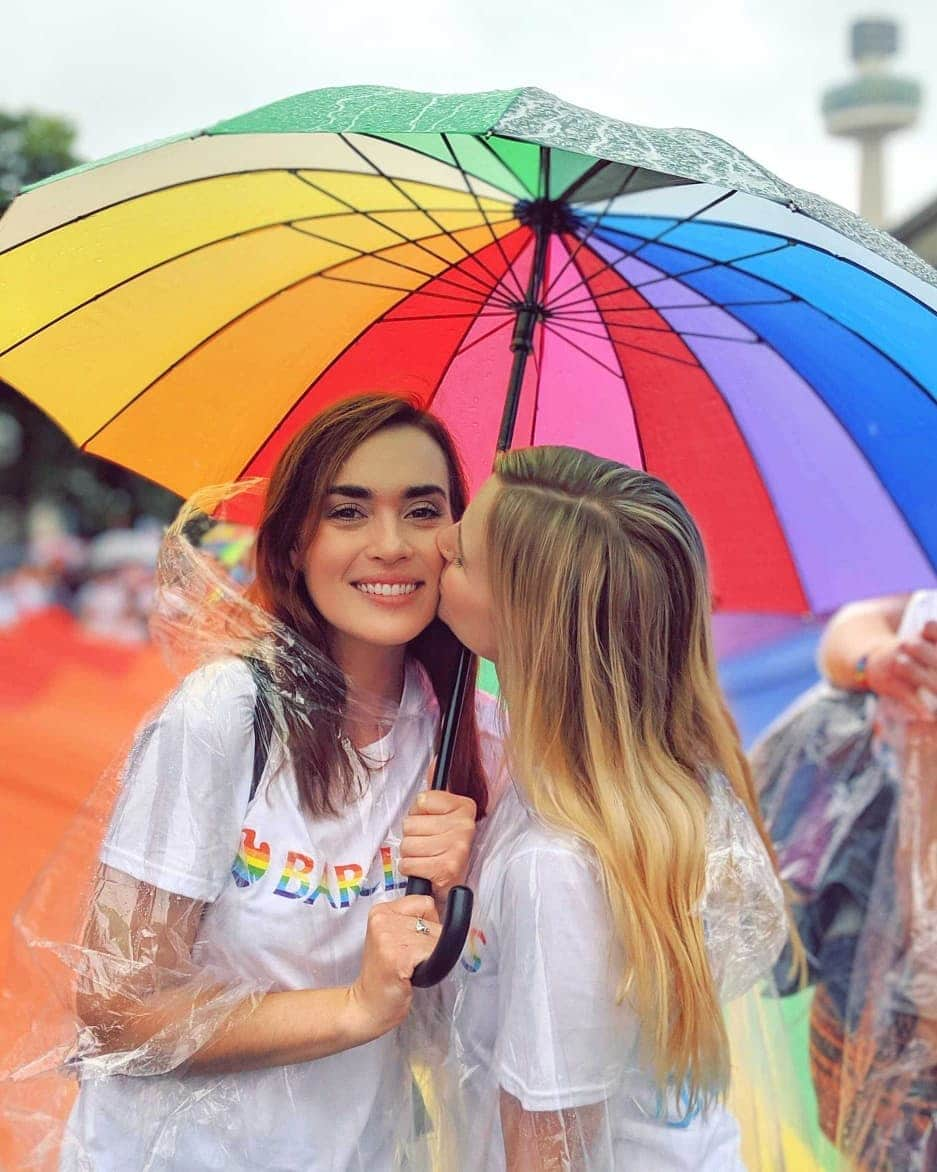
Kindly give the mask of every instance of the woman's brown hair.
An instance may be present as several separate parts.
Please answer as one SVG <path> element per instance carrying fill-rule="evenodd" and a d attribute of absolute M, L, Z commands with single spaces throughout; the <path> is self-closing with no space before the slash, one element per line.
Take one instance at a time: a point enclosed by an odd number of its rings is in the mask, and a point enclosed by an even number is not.
<path fill-rule="evenodd" d="M 329 660 L 327 625 L 310 596 L 294 550 L 306 551 L 315 533 L 329 487 L 336 482 L 339 469 L 366 439 L 387 428 L 406 426 L 417 428 L 435 441 L 444 454 L 449 470 L 449 496 L 453 519 L 460 518 L 467 504 L 467 484 L 456 446 L 444 423 L 413 403 L 394 394 L 372 393 L 345 399 L 323 410 L 293 438 L 278 460 L 268 486 L 255 547 L 255 578 L 252 595 L 276 618 Z M 283 713 L 289 749 L 303 806 L 314 816 L 336 812 L 355 796 L 358 787 L 352 762 L 341 744 L 341 707 L 326 706 L 311 722 L 289 705 Z M 481 764 L 474 700 L 475 668 L 473 664 L 448 785 L 450 792 L 470 796 L 476 803 L 479 818 L 486 812 L 487 788 Z M 443 711 L 449 699 L 460 647 L 454 635 L 436 618 L 409 646 L 410 653 L 424 666 Z"/>

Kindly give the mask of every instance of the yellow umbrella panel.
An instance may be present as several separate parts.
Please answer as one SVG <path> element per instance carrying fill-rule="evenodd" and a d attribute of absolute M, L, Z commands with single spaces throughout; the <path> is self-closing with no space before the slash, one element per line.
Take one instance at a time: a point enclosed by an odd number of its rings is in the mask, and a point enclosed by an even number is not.
<path fill-rule="evenodd" d="M 184 493 L 242 472 L 265 437 L 346 347 L 396 305 L 432 281 L 434 311 L 473 318 L 498 287 L 508 265 L 502 237 L 527 236 L 514 215 L 517 190 L 507 190 L 414 148 L 370 136 L 314 134 L 212 136 L 168 143 L 39 187 L 17 201 L 0 224 L 0 377 L 25 392 L 62 426 L 76 443 Z"/>

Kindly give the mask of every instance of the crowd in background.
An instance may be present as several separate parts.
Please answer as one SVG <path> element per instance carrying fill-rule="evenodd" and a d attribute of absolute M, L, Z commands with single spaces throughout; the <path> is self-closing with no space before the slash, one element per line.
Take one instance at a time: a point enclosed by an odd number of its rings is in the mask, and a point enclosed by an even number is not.
<path fill-rule="evenodd" d="M 21 561 L 0 572 L 0 629 L 9 628 L 31 614 L 54 606 L 70 611 L 86 630 L 100 637 L 126 644 L 140 643 L 148 638 L 147 623 L 152 600 L 156 559 L 162 528 L 158 521 L 147 519 L 132 528 L 109 529 L 87 540 L 60 530 L 32 535 Z"/>

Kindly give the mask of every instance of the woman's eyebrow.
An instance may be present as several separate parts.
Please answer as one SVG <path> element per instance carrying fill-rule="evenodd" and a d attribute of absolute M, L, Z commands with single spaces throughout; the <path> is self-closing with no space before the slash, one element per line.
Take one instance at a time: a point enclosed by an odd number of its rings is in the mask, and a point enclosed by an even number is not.
<path fill-rule="evenodd" d="M 362 486 L 348 484 L 344 485 L 333 485 L 328 490 L 328 495 L 333 495 L 349 497 L 354 499 L 367 500 L 373 499 L 373 493 L 368 489 Z"/>
<path fill-rule="evenodd" d="M 421 497 L 432 496 L 437 495 L 445 498 L 447 494 L 443 488 L 434 484 L 425 484 L 408 487 L 402 494 L 403 499 L 409 500 Z"/>
<path fill-rule="evenodd" d="M 375 495 L 372 490 L 363 486 L 350 484 L 339 484 L 331 486 L 328 490 L 328 495 L 342 496 L 360 500 L 373 500 Z M 445 499 L 447 495 L 443 488 L 435 484 L 423 484 L 406 487 L 401 494 L 402 499 L 409 500 L 431 496 L 439 496 Z"/>

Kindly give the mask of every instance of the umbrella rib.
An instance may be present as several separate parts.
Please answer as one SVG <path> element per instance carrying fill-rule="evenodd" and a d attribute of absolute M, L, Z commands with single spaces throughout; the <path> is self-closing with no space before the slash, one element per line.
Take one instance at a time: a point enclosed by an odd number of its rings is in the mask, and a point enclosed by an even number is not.
<path fill-rule="evenodd" d="M 766 346 L 790 370 L 804 383 L 810 393 L 846 437 L 852 449 L 863 462 L 904 521 L 911 538 L 920 551 L 925 561 L 937 572 L 937 567 L 918 535 L 912 523 L 882 478 L 878 469 L 835 410 L 788 356 L 780 352 L 766 339 L 756 331 L 752 330 L 759 344 Z M 934 399 L 919 381 L 878 347 L 812 304 L 805 303 L 812 310 L 841 328 L 874 351 L 884 360 L 904 375 L 925 397 L 933 407 Z M 707 376 L 719 393 L 744 439 L 745 433 L 738 423 L 730 403 L 719 387 L 715 377 L 704 367 Z M 777 305 L 785 302 L 766 301 L 759 303 L 738 303 L 743 307 L 748 304 Z M 759 475 L 768 493 L 768 481 L 762 476 L 759 466 Z M 802 581 L 801 588 L 806 600 L 808 594 Z M 778 515 L 777 520 L 782 532 L 786 533 Z M 752 461 L 758 467 L 757 459 L 752 451 Z M 791 560 L 797 565 L 791 547 Z M 801 297 L 792 300 L 802 301 Z M 745 328 L 752 329 L 744 323 Z"/>
<path fill-rule="evenodd" d="M 242 232 L 204 242 L 191 248 L 164 258 L 145 268 L 140 269 L 64 311 L 22 337 L 0 352 L 0 358 L 34 338 L 39 334 L 100 299 L 140 278 L 157 271 L 161 268 L 214 246 L 277 227 L 289 226 L 288 222 L 276 221 L 266 224 L 260 225 Z"/>
<path fill-rule="evenodd" d="M 802 380 L 836 427 L 842 431 L 855 454 L 867 467 L 872 476 L 904 522 L 910 539 L 933 570 L 937 570 L 933 560 L 921 541 L 912 523 L 884 481 L 875 465 L 850 432 L 839 416 L 813 386 L 786 357 L 774 351 L 785 365 Z M 771 489 L 771 482 L 764 474 L 755 452 L 748 441 L 748 437 L 738 418 L 732 405 L 713 374 L 706 368 L 704 371 L 736 427 L 748 453 L 770 505 L 778 528 L 784 538 L 788 555 L 796 573 L 800 589 L 807 606 L 812 609 L 811 601 L 807 591 L 806 576 L 802 573 L 794 545 L 781 517 L 776 499 Z"/>
<path fill-rule="evenodd" d="M 395 321 L 418 322 L 469 319 L 476 320 L 498 316 L 504 318 L 511 312 L 500 308 L 498 311 L 489 313 L 484 312 L 476 313 L 449 313 L 405 315 L 401 313 L 395 317 Z M 417 290 L 416 293 L 422 295 L 421 291 Z"/>
<path fill-rule="evenodd" d="M 613 375 L 620 376 L 620 372 L 609 366 L 595 355 L 571 339 L 551 325 L 547 319 L 542 322 L 542 329 L 552 333 L 563 342 L 587 357 L 597 365 Z"/>
<path fill-rule="evenodd" d="M 646 313 L 650 311 L 662 312 L 667 311 L 682 311 L 701 310 L 710 311 L 714 308 L 728 308 L 785 304 L 802 300 L 798 297 L 791 294 L 782 299 L 759 299 L 748 301 L 735 301 L 695 303 L 679 303 L 664 305 L 648 303 L 638 306 L 625 306 L 614 308 L 603 308 L 602 315 L 606 317 L 619 314 Z M 560 313 L 550 312 L 550 316 L 563 320 L 574 318 L 595 317 L 595 312 L 587 307 L 581 309 L 565 310 Z M 630 286 L 631 291 L 640 287 Z M 621 290 L 624 295 L 628 290 Z"/>
<path fill-rule="evenodd" d="M 868 347 L 890 365 L 901 372 L 920 392 L 930 404 L 935 404 L 935 397 L 920 380 L 878 345 L 862 335 L 856 329 L 837 319 L 832 314 L 786 289 L 763 275 L 746 274 L 742 270 L 743 274 L 782 294 L 782 298 L 776 301 L 760 301 L 728 303 L 724 305 L 712 300 L 711 305 L 722 308 L 730 304 L 742 309 L 749 304 L 785 305 L 799 302 L 805 304 L 809 309 L 832 323 Z M 788 241 L 777 248 L 763 251 L 736 258 L 729 262 L 713 262 L 680 275 L 688 275 L 716 267 L 732 268 L 739 261 L 753 259 L 792 247 L 796 244 L 803 246 L 803 241 Z M 676 279 L 665 276 L 632 288 L 638 290 L 663 280 Z M 776 348 L 753 330 L 759 340 L 776 352 Z M 885 284 L 892 288 L 896 287 L 886 280 Z M 916 298 L 911 298 L 920 304 Z M 752 328 L 742 323 L 746 328 Z"/>
<path fill-rule="evenodd" d="M 271 221 L 231 235 L 206 241 L 162 259 L 144 268 L 138 270 L 67 309 L 21 337 L 0 352 L 1 358 L 46 330 L 113 292 L 172 263 L 213 247 L 274 228 L 285 227 L 293 229 L 295 225 L 290 221 Z M 492 292 L 486 285 L 481 288 L 487 298 Z M 341 245 L 352 252 L 357 251 L 349 246 Z M 303 233 L 312 237 L 313 233 Z M 388 260 L 387 263 L 400 264 Z M 340 264 L 349 262 L 340 260 Z"/>
<path fill-rule="evenodd" d="M 844 423 L 833 409 L 811 383 L 804 379 L 811 392 L 819 402 L 823 410 L 827 412 L 835 423 L 844 433 L 851 446 L 866 465 L 874 479 L 879 483 L 883 492 L 891 502 L 904 521 L 911 539 L 920 551 L 926 562 L 936 569 L 933 561 L 914 528 L 909 518 L 883 480 L 879 471 L 857 442 Z M 809 604 L 805 583 L 801 574 L 793 548 L 777 509 L 776 503 L 769 489 L 768 482 L 763 475 L 754 453 L 751 449 L 744 432 L 731 405 L 712 373 L 700 363 L 699 368 L 709 380 L 733 421 L 746 446 L 772 508 L 780 532 L 784 535 L 790 559 L 798 576 L 798 584 L 805 600 Z M 932 404 L 933 400 L 921 383 L 886 354 L 881 349 L 859 335 L 851 328 L 835 321 L 829 314 L 810 304 L 810 309 L 832 321 L 875 351 L 885 360 L 905 375 Z M 723 308 L 727 305 L 732 304 L 742 308 L 748 305 L 767 305 L 788 304 L 804 300 L 787 291 L 778 289 L 785 293 L 785 299 L 780 301 L 770 300 L 720 304 L 707 299 L 709 304 L 695 308 Z M 762 336 L 744 323 L 740 323 L 746 328 L 751 330 L 756 340 L 755 344 L 761 344 L 772 350 L 785 365 L 792 370 L 801 378 L 803 377 L 789 358 L 779 352 Z M 613 351 L 618 361 L 618 346 L 626 347 L 640 352 L 644 349 L 619 340 L 613 343 Z M 643 467 L 647 466 L 643 443 L 639 428 L 635 429 L 641 453 Z M 621 376 L 627 389 L 627 380 L 622 369 Z M 780 288 L 769 281 L 773 288 Z M 684 335 L 679 336 L 694 336 L 699 337 L 703 335 Z M 600 317 L 600 321 L 604 323 L 604 317 Z M 673 308 L 685 308 L 680 305 Z M 763 255 L 757 252 L 754 256 Z M 623 280 L 620 274 L 616 274 Z M 791 242 L 784 246 L 789 246 Z"/>
<path fill-rule="evenodd" d="M 471 259 L 485 272 L 492 283 L 491 288 L 495 288 L 501 279 L 478 258 L 476 254 L 470 253 L 442 224 L 437 222 L 431 213 L 426 209 L 420 206 L 414 198 L 404 189 L 397 180 L 383 171 L 357 144 L 350 142 L 345 133 L 339 133 L 340 139 L 370 166 L 409 202 L 412 208 L 427 216 L 455 245 L 464 255 L 466 259 Z"/>
<path fill-rule="evenodd" d="M 253 175 L 288 174 L 305 181 L 295 167 L 270 166 L 235 170 L 199 175 L 142 191 L 133 192 L 108 204 L 102 204 L 75 215 L 40 231 L 6 248 L 0 249 L 0 257 L 35 242 L 46 236 L 97 215 L 151 196 L 204 183 Z M 345 169 L 330 167 L 324 168 L 311 165 L 308 169 L 319 174 L 346 176 L 350 173 Z M 188 140 L 209 139 L 213 136 L 198 134 Z M 463 211 L 462 207 L 436 210 Z M 450 190 L 441 185 L 431 184 L 444 191 Z M 398 207 L 386 211 L 400 211 Z M 343 202 L 332 196 L 338 202 Z"/>
<path fill-rule="evenodd" d="M 621 379 L 634 426 L 634 434 L 638 447 L 642 468 L 647 470 L 647 459 L 644 442 L 638 422 L 635 407 L 631 397 L 631 391 L 617 346 L 608 334 L 608 329 L 605 325 L 604 318 L 600 315 L 599 320 L 605 329 L 615 362 L 619 370 L 613 372 Z M 615 273 L 621 280 L 620 274 Z"/>
<path fill-rule="evenodd" d="M 701 254 L 681 249 L 686 255 L 703 259 L 704 263 L 692 269 L 686 270 L 678 274 L 668 275 L 662 273 L 661 277 L 653 278 L 631 287 L 637 290 L 642 289 L 650 285 L 657 284 L 669 279 L 678 281 L 683 277 L 718 268 L 733 269 L 736 264 L 740 262 L 759 258 L 781 252 L 793 247 L 794 241 L 787 240 L 771 248 L 763 249 L 726 260 L 703 258 Z M 787 298 L 798 299 L 788 290 L 780 290 L 780 286 L 774 286 L 784 293 Z"/>
<path fill-rule="evenodd" d="M 528 442 L 533 446 L 539 418 L 541 393 L 543 378 L 543 350 L 545 342 L 545 332 L 541 327 L 537 339 L 537 344 L 531 347 L 530 357 L 534 364 L 535 372 L 534 401 Z M 512 435 L 511 443 L 513 447 L 514 436 Z"/>
<path fill-rule="evenodd" d="M 400 209 L 388 209 L 382 213 L 378 210 L 368 212 L 357 208 L 353 204 L 321 187 L 298 172 L 293 172 L 295 177 L 315 190 L 341 203 L 353 214 L 359 215 L 396 236 L 404 243 L 412 244 L 437 260 L 442 259 L 424 244 L 411 240 L 397 230 L 390 227 L 377 218 L 377 214 L 389 214 Z M 426 209 L 421 207 L 388 176 L 379 171 L 374 164 L 359 151 L 357 153 L 379 172 L 377 173 L 398 190 L 411 203 L 411 209 L 423 214 L 438 230 L 460 248 L 466 259 L 474 256 Z M 486 280 L 466 270 L 465 276 L 477 282 L 481 290 L 488 294 L 492 287 Z M 487 271 L 481 262 L 477 262 L 493 281 L 495 275 Z M 461 211 L 465 209 L 450 209 L 454 211 Z M 433 209 L 441 212 L 447 209 Z"/>
<path fill-rule="evenodd" d="M 750 441 L 748 434 L 742 425 L 731 402 L 709 370 L 701 367 L 702 371 L 732 422 L 741 443 L 751 463 L 768 504 L 778 530 L 784 542 L 784 549 L 796 579 L 797 586 L 807 609 L 811 610 L 811 601 L 807 594 L 806 583 L 789 534 L 782 520 L 777 501 Z"/>
<path fill-rule="evenodd" d="M 600 160 L 594 164 L 558 196 L 559 200 L 569 203 L 574 193 L 598 175 L 604 170 L 614 166 L 620 166 L 624 164 L 614 164 L 607 160 Z M 635 172 L 641 168 L 635 167 Z"/>
<path fill-rule="evenodd" d="M 419 269 L 417 266 L 408 264 L 377 252 L 370 252 L 360 249 L 354 249 L 360 257 L 370 257 L 395 266 L 404 271 L 410 272 L 451 285 L 462 292 L 477 297 L 480 291 L 478 285 L 468 286 L 455 281 L 449 273 L 452 268 L 451 262 L 444 261 L 446 268 L 438 273 Z M 328 237 L 297 226 L 296 222 L 290 222 L 286 226 L 303 235 L 329 243 L 337 243 Z M 342 243 L 343 247 L 353 248 L 353 246 Z M 436 260 L 445 260 L 437 256 Z"/>
<path fill-rule="evenodd" d="M 636 257 L 642 250 L 652 244 L 657 243 L 667 234 L 686 224 L 735 194 L 735 191 L 725 193 L 696 210 L 689 216 L 682 219 L 654 236 L 642 241 L 636 249 L 628 250 L 621 250 L 621 254 L 614 262 L 606 262 L 596 273 L 590 274 L 590 279 L 596 276 L 600 272 L 615 266 L 632 257 Z M 572 290 L 572 288 L 563 293 L 555 302 L 555 306 L 562 306 L 565 299 Z M 601 222 L 596 222 L 592 226 L 587 237 L 602 227 Z M 699 255 L 681 247 L 680 251 L 689 255 Z M 585 280 L 581 280 L 579 285 L 586 285 Z"/>
<path fill-rule="evenodd" d="M 166 367 L 153 379 L 115 412 L 81 443 L 81 448 L 85 449 L 108 427 L 163 378 L 183 362 L 251 313 L 283 294 L 308 282 L 321 278 L 323 273 L 305 275 L 275 290 L 241 311 L 200 340 Z M 387 315 L 405 299 L 398 299 L 381 314 L 368 328 L 387 319 Z M 422 296 L 432 296 L 424 289 L 402 291 L 409 294 L 418 293 Z M 477 315 L 473 312 L 460 315 L 473 320 Z M 355 338 L 343 349 L 342 354 L 355 342 Z M 325 369 L 329 369 L 336 359 L 332 359 Z"/>
<path fill-rule="evenodd" d="M 677 274 L 665 274 L 634 285 L 629 282 L 629 289 L 639 292 L 644 288 L 667 281 L 680 282 L 682 278 L 719 268 L 732 269 L 735 264 L 745 260 L 756 259 L 792 247 L 792 242 L 787 241 L 779 246 L 734 258 L 730 261 L 722 260 L 709 260 L 694 268 L 685 270 Z M 563 305 L 559 300 L 551 310 L 558 306 L 563 310 L 592 301 L 598 301 L 612 295 L 621 295 L 626 290 L 612 290 L 578 298 Z M 636 256 L 635 252 L 623 254 L 614 261 L 605 263 L 590 276 L 590 280 L 608 271 L 615 271 L 618 276 L 627 281 L 623 274 L 619 273 L 616 266 L 626 260 Z M 796 296 L 778 286 L 773 286 L 785 294 L 785 298 L 797 300 Z M 688 257 L 700 254 L 687 253 Z M 766 280 L 759 276 L 758 280 Z"/>
<path fill-rule="evenodd" d="M 541 299 L 545 302 L 558 281 L 574 262 L 581 248 L 586 245 L 597 227 L 602 217 L 607 215 L 613 201 L 624 193 L 628 185 L 638 172 L 639 168 L 635 166 L 630 169 L 618 190 L 608 197 L 604 212 L 592 224 L 584 237 L 578 237 L 576 248 L 571 252 L 567 249 L 567 258 L 560 270 L 553 276 Z"/>
<path fill-rule="evenodd" d="M 703 369 L 700 363 L 671 355 L 646 347 L 639 346 L 631 342 L 609 338 L 614 345 L 622 346 L 640 353 L 644 353 L 649 355 L 696 369 Z M 570 345 L 575 345 L 566 335 L 567 327 L 558 327 L 551 324 L 548 319 L 544 328 L 550 328 L 553 333 L 561 337 Z M 577 333 L 583 332 L 574 329 L 568 332 Z M 599 364 L 605 366 L 605 364 L 596 359 Z M 584 349 L 582 353 L 588 353 Z M 598 335 L 587 335 L 593 337 Z"/>
<path fill-rule="evenodd" d="M 300 286 L 305 283 L 319 278 L 322 274 L 306 274 L 266 295 L 258 301 L 239 312 L 204 337 L 175 359 L 139 391 L 135 394 L 81 443 L 80 448 L 85 449 L 109 426 L 163 378 L 178 366 L 251 313 L 285 293 Z"/>
<path fill-rule="evenodd" d="M 453 165 L 457 168 L 461 175 L 468 191 L 475 203 L 479 213 L 483 218 L 491 236 L 507 266 L 507 270 L 517 285 L 517 293 L 522 302 L 525 296 L 521 283 L 514 271 L 513 266 L 506 254 L 500 239 L 494 231 L 492 226 L 466 171 L 459 160 L 446 133 L 440 135 L 453 161 Z"/>
<path fill-rule="evenodd" d="M 500 331 L 512 325 L 512 316 L 503 316 L 501 321 L 477 338 L 466 344 L 463 342 L 456 351 L 455 357 L 458 357 L 466 353 L 475 346 L 488 339 Z M 492 316 L 490 315 L 480 315 L 483 316 Z"/>
<path fill-rule="evenodd" d="M 339 353 L 335 355 L 306 387 L 280 419 L 278 427 L 282 425 L 283 420 L 296 408 L 299 403 L 321 380 L 359 341 L 363 334 L 359 333 L 349 340 Z M 386 324 L 391 320 L 389 316 L 404 302 L 399 301 L 386 309 L 367 326 L 366 332 Z M 243 465 L 238 475 L 242 477 L 270 439 L 269 434 L 262 444 L 256 448 L 247 462 Z M 433 315 L 427 320 L 438 320 L 442 317 L 457 317 L 475 319 L 477 314 L 461 314 L 457 315 Z M 447 360 L 440 378 L 440 383 L 451 366 L 455 355 L 455 349 Z M 431 405 L 439 386 L 437 382 L 437 386 L 429 397 L 427 408 Z M 393 321 L 421 320 L 416 318 L 395 317 Z M 463 340 L 468 330 L 462 336 Z"/>
<path fill-rule="evenodd" d="M 812 312 L 831 322 L 877 354 L 886 362 L 904 375 L 918 390 L 931 406 L 936 400 L 923 383 L 892 356 L 852 327 L 840 321 L 826 311 L 786 289 L 766 277 L 742 273 L 782 295 L 780 299 L 720 303 L 710 298 L 705 298 L 710 306 L 725 309 L 730 306 L 744 309 L 748 305 L 784 305 L 803 302 Z M 676 276 L 665 274 L 637 285 L 629 285 L 628 289 L 607 291 L 593 294 L 591 300 L 597 302 L 610 296 L 626 294 L 630 290 L 639 291 L 651 285 L 670 280 L 679 283 L 679 277 L 717 268 L 732 269 L 733 265 L 743 260 L 754 259 L 780 251 L 804 242 L 789 240 L 774 248 L 760 251 L 734 258 L 730 261 L 709 261 L 705 264 Z M 771 343 L 745 323 L 741 322 L 744 328 L 751 330 L 757 340 L 776 353 L 780 353 Z M 588 279 L 611 268 L 615 266 L 605 265 Z M 580 304 L 591 299 L 585 296 L 570 304 Z M 622 281 L 628 280 L 623 275 L 614 270 Z M 647 308 L 655 309 L 649 302 Z M 781 355 L 787 363 L 787 358 Z"/>
<path fill-rule="evenodd" d="M 498 154 L 491 146 L 489 141 L 490 133 L 480 135 L 475 135 L 476 140 L 491 156 L 501 166 L 508 170 L 521 187 L 526 191 L 530 192 L 530 188 L 505 160 L 501 158 Z"/>
<path fill-rule="evenodd" d="M 354 285 L 359 287 L 383 289 L 389 291 L 403 292 L 409 294 L 419 293 L 425 296 L 466 305 L 479 304 L 479 298 L 473 299 L 466 297 L 458 297 L 452 294 L 430 292 L 420 287 L 415 288 L 393 285 L 377 281 L 372 281 L 340 276 L 330 271 L 325 271 L 311 276 L 330 281 Z"/>
<path fill-rule="evenodd" d="M 683 330 L 667 326 L 653 326 L 632 325 L 625 327 L 630 331 L 650 334 L 654 333 L 677 336 L 681 338 L 695 338 L 748 345 L 755 345 L 764 344 L 764 340 L 752 330 L 752 338 L 741 338 L 711 333 Z M 613 334 L 610 327 L 603 333 L 595 333 L 584 329 L 580 323 L 575 325 L 566 323 L 550 315 L 550 321 L 559 321 L 561 328 L 587 336 L 600 338 L 606 335 L 614 340 L 625 341 L 617 335 Z M 654 312 L 653 306 L 648 312 Z M 616 323 L 610 323 L 611 327 Z"/>
<path fill-rule="evenodd" d="M 460 340 L 459 345 L 453 349 L 448 358 L 427 401 L 426 406 L 428 410 L 432 409 L 438 394 L 442 388 L 448 375 L 452 368 L 460 351 L 461 346 L 468 334 L 469 330 L 467 329 Z"/>

